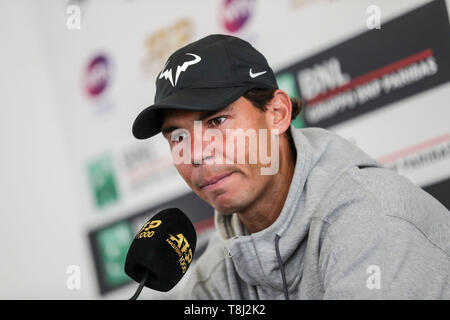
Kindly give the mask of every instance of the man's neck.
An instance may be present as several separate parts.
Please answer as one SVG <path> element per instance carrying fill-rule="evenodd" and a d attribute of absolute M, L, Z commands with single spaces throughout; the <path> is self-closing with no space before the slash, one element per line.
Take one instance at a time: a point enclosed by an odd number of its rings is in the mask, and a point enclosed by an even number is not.
<path fill-rule="evenodd" d="M 281 213 L 285 203 L 289 190 L 292 178 L 294 173 L 296 160 L 296 152 L 293 153 L 291 149 L 294 146 L 291 146 L 287 139 L 283 139 L 283 143 L 280 143 L 280 160 L 279 173 L 274 176 L 273 182 L 267 190 L 249 207 L 244 210 L 246 211 L 238 212 L 237 214 L 241 222 L 249 233 L 255 233 L 265 229 L 274 223 Z"/>

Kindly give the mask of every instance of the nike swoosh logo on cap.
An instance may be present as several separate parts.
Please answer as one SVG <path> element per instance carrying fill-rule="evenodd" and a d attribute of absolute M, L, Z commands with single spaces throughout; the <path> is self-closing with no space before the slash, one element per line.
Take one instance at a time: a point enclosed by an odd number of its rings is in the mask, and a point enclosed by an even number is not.
<path fill-rule="evenodd" d="M 261 75 L 266 73 L 268 71 L 257 72 L 259 73 L 254 73 L 252 72 L 252 68 L 250 68 L 249 73 L 249 74 L 251 78 L 255 78 Z"/>

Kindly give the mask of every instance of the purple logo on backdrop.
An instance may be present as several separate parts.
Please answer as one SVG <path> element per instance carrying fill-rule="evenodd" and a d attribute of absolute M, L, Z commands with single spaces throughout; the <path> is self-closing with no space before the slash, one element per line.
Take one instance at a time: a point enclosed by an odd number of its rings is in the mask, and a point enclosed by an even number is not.
<path fill-rule="evenodd" d="M 224 0 L 222 8 L 222 22 L 226 30 L 230 32 L 236 32 L 240 30 L 246 23 L 249 19 L 253 10 L 255 0 Z"/>
<path fill-rule="evenodd" d="M 108 58 L 103 54 L 98 54 L 92 59 L 86 68 L 84 77 L 85 83 L 85 88 L 88 94 L 93 97 L 97 96 L 103 92 L 107 86 L 109 81 L 110 75 L 110 63 Z"/>

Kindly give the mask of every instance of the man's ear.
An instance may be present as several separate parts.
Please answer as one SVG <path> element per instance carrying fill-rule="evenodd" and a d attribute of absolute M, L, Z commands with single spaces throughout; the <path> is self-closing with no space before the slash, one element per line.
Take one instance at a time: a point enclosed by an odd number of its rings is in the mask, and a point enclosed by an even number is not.
<path fill-rule="evenodd" d="M 267 104 L 266 108 L 266 122 L 269 129 L 278 129 L 278 133 L 281 134 L 288 130 L 291 123 L 291 119 L 292 105 L 289 95 L 285 92 L 281 90 L 277 89 L 274 93 L 272 100 Z"/>

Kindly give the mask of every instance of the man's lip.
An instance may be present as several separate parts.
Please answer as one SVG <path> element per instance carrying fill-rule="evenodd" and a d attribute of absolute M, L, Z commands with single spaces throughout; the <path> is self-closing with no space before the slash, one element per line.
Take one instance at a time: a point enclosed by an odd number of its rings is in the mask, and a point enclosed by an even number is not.
<path fill-rule="evenodd" d="M 206 179 L 201 183 L 200 188 L 202 189 L 219 181 L 228 176 L 232 174 L 234 172 L 230 172 L 228 173 L 216 176 Z"/>

